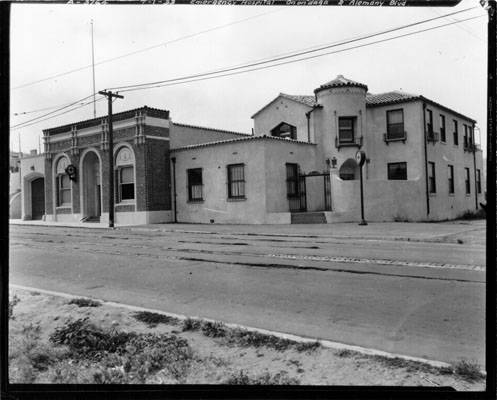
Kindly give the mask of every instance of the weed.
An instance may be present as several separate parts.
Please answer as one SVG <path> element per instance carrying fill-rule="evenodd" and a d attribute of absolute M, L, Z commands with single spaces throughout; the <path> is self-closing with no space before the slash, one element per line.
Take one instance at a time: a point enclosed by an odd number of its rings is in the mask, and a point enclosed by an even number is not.
<path fill-rule="evenodd" d="M 201 325 L 201 321 L 190 318 L 188 318 L 182 322 L 182 331 L 194 331 L 200 329 Z"/>
<path fill-rule="evenodd" d="M 353 356 L 354 352 L 350 351 L 352 350 L 344 349 L 339 349 L 335 354 L 339 357 L 346 358 L 344 357 L 349 357 Z"/>
<path fill-rule="evenodd" d="M 14 313 L 13 315 L 14 307 L 20 302 L 20 298 L 16 295 L 14 295 L 12 299 L 13 300 L 9 300 L 8 309 L 8 316 L 9 320 L 14 320 L 15 318 Z"/>
<path fill-rule="evenodd" d="M 87 298 L 76 298 L 69 301 L 68 305 L 69 304 L 73 304 L 78 306 L 79 307 L 97 307 L 101 306 L 101 303 L 97 301 Z"/>
<path fill-rule="evenodd" d="M 314 351 L 321 347 L 321 345 L 319 342 L 315 341 L 311 342 L 309 342 L 297 343 L 295 346 L 296 350 L 299 352 L 309 352 Z"/>
<path fill-rule="evenodd" d="M 133 317 L 137 320 L 146 324 L 150 328 L 155 328 L 159 323 L 166 324 L 171 324 L 171 323 L 175 324 L 179 321 L 176 318 L 167 316 L 162 314 L 155 313 L 146 311 L 141 311 L 133 314 Z"/>
<path fill-rule="evenodd" d="M 224 383 L 230 385 L 297 385 L 301 382 L 296 378 L 292 378 L 288 376 L 287 372 L 281 371 L 273 375 L 267 372 L 266 373 L 254 376 L 249 376 L 243 369 L 237 373 L 231 375 Z"/>
<path fill-rule="evenodd" d="M 480 371 L 480 365 L 474 361 L 471 361 L 463 359 L 459 361 L 454 365 L 454 372 L 461 377 L 466 380 L 471 382 L 482 379 L 486 376 Z"/>
<path fill-rule="evenodd" d="M 228 334 L 228 330 L 225 325 L 219 322 L 210 322 L 206 321 L 208 322 L 203 322 L 201 325 L 201 330 L 204 335 L 208 337 L 216 338 L 220 337 L 224 337 Z"/>

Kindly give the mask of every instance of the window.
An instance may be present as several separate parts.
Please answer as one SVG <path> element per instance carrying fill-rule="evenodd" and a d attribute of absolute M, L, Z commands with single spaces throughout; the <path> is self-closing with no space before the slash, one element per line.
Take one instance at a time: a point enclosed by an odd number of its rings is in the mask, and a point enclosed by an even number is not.
<path fill-rule="evenodd" d="M 476 175 L 477 183 L 476 181 L 477 185 L 477 193 L 481 193 L 481 172 L 478 168 L 477 170 L 477 177 Z"/>
<path fill-rule="evenodd" d="M 286 165 L 286 173 L 287 179 L 286 177 L 287 189 L 287 196 L 288 198 L 297 197 L 299 193 L 298 186 L 298 164 L 288 163 Z"/>
<path fill-rule="evenodd" d="M 436 193 L 436 188 L 435 169 L 435 163 L 433 162 L 428 162 L 428 172 L 429 188 L 429 192 L 432 193 Z"/>
<path fill-rule="evenodd" d="M 433 114 L 431 110 L 427 109 L 427 131 L 429 136 L 433 136 Z"/>
<path fill-rule="evenodd" d="M 468 148 L 469 143 L 468 138 L 468 127 L 465 123 L 464 126 L 464 139 L 463 144 L 465 149 Z"/>
<path fill-rule="evenodd" d="M 126 167 L 119 167 L 116 172 L 117 172 L 117 202 L 128 200 L 134 200 L 134 170 L 133 166 L 128 166 Z"/>
<path fill-rule="evenodd" d="M 388 180 L 407 180 L 407 163 L 405 162 L 400 162 L 396 163 L 388 163 L 387 168 L 388 166 Z"/>
<path fill-rule="evenodd" d="M 71 203 L 71 189 L 69 176 L 66 174 L 59 174 L 57 177 L 57 206 L 70 205 Z"/>
<path fill-rule="evenodd" d="M 472 146 L 474 142 L 473 137 L 473 130 L 472 126 L 468 126 L 468 147 L 470 147 Z"/>
<path fill-rule="evenodd" d="M 116 155 L 115 180 L 116 184 L 115 188 L 116 202 L 130 201 L 135 199 L 135 188 L 134 165 L 134 155 L 130 148 L 126 147 L 121 147 Z"/>
<path fill-rule="evenodd" d="M 230 199 L 245 198 L 245 191 L 244 168 L 244 164 L 235 164 L 227 166 L 228 180 L 228 198 Z"/>
<path fill-rule="evenodd" d="M 354 143 L 355 129 L 355 123 L 356 117 L 339 117 L 339 143 Z"/>
<path fill-rule="evenodd" d="M 202 168 L 196 168 L 187 170 L 188 190 L 188 201 L 203 201 L 203 193 L 202 172 Z"/>
<path fill-rule="evenodd" d="M 284 138 L 297 139 L 297 133 L 296 127 L 287 123 L 283 122 L 271 130 L 271 136 L 279 137 Z"/>
<path fill-rule="evenodd" d="M 446 131 L 445 116 L 444 116 L 440 114 L 440 138 L 441 142 L 446 142 Z"/>
<path fill-rule="evenodd" d="M 448 165 L 448 190 L 449 194 L 454 194 L 454 168 L 452 165 Z"/>
<path fill-rule="evenodd" d="M 453 120 L 454 127 L 453 136 L 454 145 L 458 146 L 458 124 L 457 120 Z"/>
<path fill-rule="evenodd" d="M 469 168 L 465 168 L 465 180 L 466 194 L 470 194 L 471 190 L 470 189 L 470 170 Z"/>
<path fill-rule="evenodd" d="M 387 140 L 404 139 L 405 137 L 404 126 L 403 109 L 387 111 Z"/>
<path fill-rule="evenodd" d="M 71 205 L 72 201 L 71 197 L 71 184 L 69 176 L 66 174 L 65 170 L 69 164 L 69 160 L 65 157 L 61 157 L 58 161 L 56 165 L 56 173 L 55 177 L 56 191 L 56 206 L 66 206 Z"/>

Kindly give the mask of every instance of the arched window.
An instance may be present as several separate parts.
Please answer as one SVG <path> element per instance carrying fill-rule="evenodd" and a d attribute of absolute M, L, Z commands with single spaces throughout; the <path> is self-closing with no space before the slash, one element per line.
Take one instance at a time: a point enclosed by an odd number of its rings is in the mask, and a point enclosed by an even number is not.
<path fill-rule="evenodd" d="M 116 194 L 116 201 L 119 202 L 133 200 L 135 199 L 134 158 L 133 152 L 127 147 L 123 147 L 116 153 L 115 170 Z"/>
<path fill-rule="evenodd" d="M 339 170 L 339 177 L 343 180 L 352 180 L 356 179 L 357 164 L 355 160 L 353 159 L 347 159 L 341 166 Z"/>
<path fill-rule="evenodd" d="M 287 123 L 283 122 L 281 123 L 271 130 L 271 136 L 279 137 L 284 138 L 297 139 L 297 132 L 296 127 Z"/>
<path fill-rule="evenodd" d="M 69 160 L 65 157 L 61 157 L 58 161 L 56 167 L 55 179 L 56 187 L 56 202 L 57 206 L 70 206 L 72 202 L 71 191 L 71 185 L 69 176 L 66 174 L 65 169 L 69 164 Z"/>

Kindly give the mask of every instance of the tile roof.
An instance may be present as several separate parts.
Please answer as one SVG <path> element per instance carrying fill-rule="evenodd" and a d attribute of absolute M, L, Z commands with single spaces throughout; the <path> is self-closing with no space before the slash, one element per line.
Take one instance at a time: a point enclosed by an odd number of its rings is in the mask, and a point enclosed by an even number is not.
<path fill-rule="evenodd" d="M 318 105 L 317 100 L 316 102 L 315 96 L 307 95 L 291 95 L 283 93 L 279 93 L 281 94 L 279 96 L 304 104 L 310 107 L 313 107 Z"/>
<path fill-rule="evenodd" d="M 192 145 L 189 145 L 171 149 L 171 152 L 200 148 L 212 146 L 242 142 L 262 140 L 272 140 L 295 144 L 300 144 L 311 145 L 315 146 L 315 144 L 307 142 L 288 139 L 270 136 L 262 135 L 264 136 L 252 136 L 245 138 L 240 138 L 218 141 L 204 143 Z"/>
<path fill-rule="evenodd" d="M 243 136 L 252 136 L 252 134 L 232 131 L 219 129 L 206 127 L 199 126 L 181 123 L 179 123 L 173 122 L 173 125 L 190 128 L 197 129 L 201 129 L 209 131 L 213 131 L 216 132 L 233 134 Z"/>
<path fill-rule="evenodd" d="M 367 85 L 354 81 L 344 77 L 343 75 L 338 75 L 336 78 L 324 84 L 323 84 L 318 88 L 314 90 L 315 93 L 321 90 L 329 88 L 338 87 L 354 86 L 359 87 L 365 88 L 367 91 Z"/>
<path fill-rule="evenodd" d="M 394 91 L 385 93 L 375 94 L 367 93 L 366 98 L 366 103 L 368 106 L 381 105 L 388 103 L 394 103 L 415 100 L 419 99 L 421 97 L 418 95 L 412 94 L 399 91 Z"/>

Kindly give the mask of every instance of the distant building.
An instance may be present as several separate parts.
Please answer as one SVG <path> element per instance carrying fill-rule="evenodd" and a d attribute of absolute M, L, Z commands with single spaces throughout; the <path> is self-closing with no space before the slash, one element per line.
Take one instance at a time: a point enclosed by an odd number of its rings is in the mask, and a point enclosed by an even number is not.
<path fill-rule="evenodd" d="M 365 151 L 367 159 L 363 169 L 366 219 L 372 221 L 408 220 L 413 221 L 452 219 L 469 210 L 476 210 L 485 190 L 481 152 L 474 140 L 474 120 L 422 96 L 399 92 L 369 94 L 366 85 L 339 76 L 314 90 L 314 95 L 295 96 L 281 93 L 252 116 L 254 123 L 253 135 L 176 123 L 170 119 L 169 111 L 143 107 L 114 115 L 114 174 L 116 224 L 137 224 L 161 222 L 236 223 L 277 223 L 355 221 L 360 219 L 359 170 L 355 157 L 357 150 Z M 45 130 L 45 161 L 44 165 L 45 219 L 60 221 L 106 221 L 108 217 L 108 134 L 107 117 L 102 117 Z M 72 181 L 66 170 L 69 165 L 77 171 Z"/>

